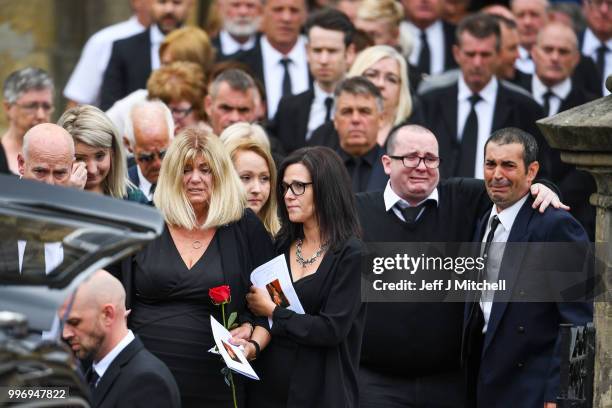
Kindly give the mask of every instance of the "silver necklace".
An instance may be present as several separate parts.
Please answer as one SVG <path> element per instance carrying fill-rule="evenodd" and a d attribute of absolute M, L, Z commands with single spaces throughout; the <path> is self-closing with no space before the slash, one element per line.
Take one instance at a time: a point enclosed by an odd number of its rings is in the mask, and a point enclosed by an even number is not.
<path fill-rule="evenodd" d="M 324 244 L 321 246 L 319 248 L 313 256 L 305 260 L 302 255 L 302 247 L 303 241 L 301 238 L 296 240 L 296 262 L 303 267 L 307 266 L 314 263 L 322 254 L 327 248 L 327 244 Z"/>

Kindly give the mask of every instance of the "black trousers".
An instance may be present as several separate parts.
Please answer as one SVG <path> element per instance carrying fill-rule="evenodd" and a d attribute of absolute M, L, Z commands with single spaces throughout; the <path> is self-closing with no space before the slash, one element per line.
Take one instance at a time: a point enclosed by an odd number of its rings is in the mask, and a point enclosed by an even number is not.
<path fill-rule="evenodd" d="M 374 371 L 362 366 L 359 371 L 360 389 L 360 408 L 465 408 L 466 388 L 464 371 L 460 369 L 428 376 L 416 377 L 404 377 L 391 375 Z"/>

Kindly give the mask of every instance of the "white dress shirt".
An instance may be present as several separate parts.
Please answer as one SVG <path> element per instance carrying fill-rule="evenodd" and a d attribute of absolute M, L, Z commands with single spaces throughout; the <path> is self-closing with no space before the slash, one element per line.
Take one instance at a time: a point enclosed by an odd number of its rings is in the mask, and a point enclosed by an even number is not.
<path fill-rule="evenodd" d="M 152 183 L 147 180 L 142 173 L 140 168 L 137 163 L 136 168 L 137 166 L 137 172 L 139 179 L 139 183 L 138 188 L 142 191 L 149 201 L 153 201 L 153 195 L 151 192 Z"/>
<path fill-rule="evenodd" d="M 68 99 L 73 100 L 81 104 L 86 104 L 99 105 L 100 88 L 103 80 L 103 76 L 111 56 L 112 46 L 114 41 L 135 35 L 144 31 L 146 27 L 140 24 L 134 15 L 130 19 L 110 26 L 103 29 L 92 35 L 85 45 L 82 52 L 79 60 L 64 90 L 64 96 Z"/>
<path fill-rule="evenodd" d="M 50 242 L 48 243 L 44 243 L 45 271 L 47 275 L 63 262 L 64 257 L 64 253 L 63 248 L 61 242 Z M 21 272 L 23 263 L 23 259 L 27 243 L 27 241 L 19 240 L 18 243 L 18 253 L 19 271 Z"/>
<path fill-rule="evenodd" d="M 135 338 L 134 333 L 129 329 L 128 332 L 124 338 L 108 353 L 98 362 L 92 364 L 92 369 L 98 374 L 99 378 L 96 384 L 97 385 L 111 364 L 114 360 Z"/>
<path fill-rule="evenodd" d="M 545 112 L 545 116 L 551 116 L 559 112 L 560 106 L 563 100 L 566 99 L 572 88 L 571 78 L 567 78 L 549 89 L 553 94 L 549 100 L 549 112 Z M 537 75 L 532 75 L 532 94 L 535 100 L 542 106 L 544 106 L 544 95 L 548 90 L 549 88 L 541 82 Z"/>
<path fill-rule="evenodd" d="M 595 63 L 597 60 L 597 49 L 600 47 L 601 43 L 594 34 L 588 27 L 585 32 L 583 41 L 582 50 L 581 50 L 583 55 L 591 57 Z M 605 63 L 604 82 L 602 85 L 603 95 L 607 95 L 611 93 L 609 92 L 605 86 L 605 79 L 610 75 L 612 75 L 612 37 L 604 43 L 607 46 L 608 50 L 605 56 Z"/>
<path fill-rule="evenodd" d="M 424 30 L 429 45 L 430 55 L 430 66 L 432 75 L 442 73 L 444 70 L 445 46 L 446 48 L 443 26 L 441 20 L 438 20 Z M 417 67 L 422 46 L 421 39 L 421 30 L 409 21 L 403 21 L 400 26 L 400 29 L 404 27 L 410 34 L 413 45 L 412 51 L 409 58 L 409 62 Z"/>
<path fill-rule="evenodd" d="M 535 70 L 535 66 L 533 60 L 531 59 L 529 51 L 520 45 L 518 48 L 519 56 L 515 62 L 515 67 L 521 71 L 526 74 L 534 74 Z"/>
<path fill-rule="evenodd" d="M 385 211 L 393 210 L 394 213 L 400 220 L 405 222 L 404 216 L 398 207 L 405 208 L 411 207 L 410 203 L 409 203 L 398 195 L 396 193 L 393 189 L 391 185 L 390 179 L 387 184 L 383 193 L 383 198 L 385 205 Z M 416 207 L 421 204 L 428 200 L 434 200 L 438 206 L 439 201 L 439 197 L 437 188 L 431 192 L 429 196 L 420 202 L 414 207 Z M 418 220 L 424 211 L 424 207 L 419 213 L 415 219 Z"/>
<path fill-rule="evenodd" d="M 475 106 L 475 110 L 478 118 L 478 134 L 474 172 L 474 178 L 483 179 L 483 172 L 484 158 L 482 153 L 486 142 L 491 133 L 495 108 L 495 104 L 498 90 L 498 82 L 496 78 L 492 77 L 488 84 L 479 92 L 481 99 Z M 461 74 L 458 82 L 458 96 L 457 139 L 461 140 L 464 128 L 471 109 L 471 105 L 469 98 L 473 93 L 468 87 Z"/>
<path fill-rule="evenodd" d="M 160 61 L 159 48 L 165 37 L 165 35 L 161 32 L 156 24 L 152 24 L 150 30 L 151 52 L 151 67 L 153 71 L 159 68 L 161 64 Z"/>
<path fill-rule="evenodd" d="M 275 50 L 264 35 L 260 38 L 263 63 L 263 68 L 267 99 L 268 118 L 272 119 L 277 110 L 278 104 L 282 96 L 282 86 L 285 70 L 281 62 L 283 58 L 287 57 L 292 60 L 289 66 L 289 72 L 291 77 L 292 93 L 294 95 L 306 91 L 309 87 L 309 70 L 306 55 L 305 40 L 303 36 L 300 36 L 293 48 L 286 56 Z"/>
<path fill-rule="evenodd" d="M 220 50 L 223 55 L 230 55 L 235 53 L 239 51 L 245 51 L 253 48 L 255 44 L 256 39 L 255 35 L 250 36 L 248 40 L 244 43 L 241 43 L 235 40 L 227 31 L 223 29 L 219 33 L 219 40 L 221 46 L 221 50 Z"/>
<path fill-rule="evenodd" d="M 333 93 L 327 93 L 321 89 L 316 80 L 313 85 L 314 97 L 312 104 L 311 104 L 306 136 L 305 140 L 309 140 L 312 135 L 313 131 L 323 124 L 325 123 L 327 108 L 325 102 L 326 98 L 330 97 L 333 99 L 334 97 Z M 335 110 L 335 102 L 332 106 L 331 115 L 330 117 L 333 121 L 333 117 Z"/>
<path fill-rule="evenodd" d="M 487 281 L 491 281 L 490 276 L 499 278 L 499 273 L 504 252 L 505 246 L 494 243 L 507 243 L 514 222 L 521 208 L 530 194 L 526 194 L 523 198 L 518 201 L 511 206 L 498 213 L 497 206 L 493 205 L 484 235 L 482 241 L 484 246 L 488 234 L 491 229 L 491 221 L 493 217 L 497 215 L 500 222 L 494 234 L 487 258 L 486 270 L 487 274 Z M 483 333 L 486 333 L 493 303 L 491 300 L 482 300 L 487 298 L 486 291 L 483 291 L 483 296 L 481 299 L 480 304 L 484 317 L 484 322 Z"/>

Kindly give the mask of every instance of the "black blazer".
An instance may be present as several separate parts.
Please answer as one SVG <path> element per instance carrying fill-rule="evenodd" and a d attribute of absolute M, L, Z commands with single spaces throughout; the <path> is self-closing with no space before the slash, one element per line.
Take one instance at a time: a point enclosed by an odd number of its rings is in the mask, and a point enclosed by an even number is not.
<path fill-rule="evenodd" d="M 482 350 L 480 354 L 480 371 L 470 373 L 476 377 L 478 406 L 506 408 L 516 407 L 527 408 L 541 408 L 546 400 L 554 402 L 559 392 L 559 368 L 560 360 L 559 323 L 582 325 L 592 321 L 593 303 L 575 302 L 497 302 L 493 303 Z M 585 244 L 588 240 L 585 231 L 567 211 L 548 208 L 543 214 L 530 208 L 534 200 L 529 197 L 518 213 L 510 232 L 508 242 L 531 242 L 535 243 L 550 242 L 573 242 Z M 526 280 L 525 275 L 535 271 L 557 271 L 557 277 L 548 277 L 547 283 L 551 285 L 567 270 L 567 265 L 577 262 L 569 255 L 542 256 L 541 250 L 523 250 L 509 245 L 505 248 L 498 278 L 506 281 L 506 289 L 518 296 Z M 476 230 L 475 240 L 482 241 L 490 211 L 481 220 Z M 467 323 L 471 304 L 467 304 L 463 323 Z"/>
<path fill-rule="evenodd" d="M 280 101 L 275 115 L 269 126 L 269 131 L 279 139 L 285 151 L 289 153 L 306 145 L 306 134 L 308 130 L 308 125 L 311 106 L 314 100 L 314 91 L 310 89 L 299 94 L 283 97 Z"/>
<path fill-rule="evenodd" d="M 452 24 L 442 20 L 444 36 L 444 71 L 456 68 L 458 66 L 453 54 L 453 46 L 456 42 L 456 26 Z"/>
<path fill-rule="evenodd" d="M 431 130 L 437 137 L 439 144 L 439 153 L 442 160 L 440 168 L 441 176 L 445 178 L 457 176 L 461 150 L 461 146 L 457 139 L 458 117 L 458 85 L 455 83 L 448 86 L 434 89 L 422 95 L 420 101 L 419 112 L 414 115 L 415 121 Z M 509 88 L 499 81 L 491 132 L 506 127 L 518 127 L 532 134 L 538 142 L 541 157 L 548 157 L 548 147 L 534 122 L 543 116 L 542 108 L 530 97 Z M 544 164 L 539 175 L 545 176 L 548 172 L 547 168 L 548 164 Z M 484 152 L 477 152 L 478 155 Z"/>
<path fill-rule="evenodd" d="M 275 341 L 295 345 L 295 357 L 286 406 L 295 408 L 328 407 L 357 407 L 359 391 L 357 375 L 366 307 L 361 301 L 360 292 L 361 278 L 359 273 L 364 245 L 358 238 L 350 238 L 337 249 L 328 250 L 315 274 L 304 279 L 320 279 L 316 284 L 320 285 L 320 297 L 316 303 L 322 304 L 319 310 L 306 310 L 306 314 L 298 314 L 288 309 L 277 307 L 273 313 L 273 325 L 271 331 L 273 340 L 268 347 L 275 347 Z M 250 385 L 256 390 L 266 378 L 266 352 L 273 354 L 274 350 L 264 350 L 261 357 L 255 363 L 256 370 L 260 370 L 261 382 L 251 382 Z M 266 406 L 265 395 L 255 392 L 252 396 L 257 395 L 262 400 L 253 402 L 253 406 Z M 275 388 L 273 384 L 268 385 L 264 384 L 260 390 Z M 284 253 L 287 248 L 280 248 L 280 252 Z M 267 365 L 268 369 L 274 370 L 274 366 Z"/>
<path fill-rule="evenodd" d="M 128 177 L 131 182 L 137 187 L 138 187 L 140 183 L 137 168 L 137 164 L 134 164 L 128 168 Z"/>
<path fill-rule="evenodd" d="M 582 87 L 599 97 L 603 96 L 602 91 L 603 91 L 602 74 L 592 58 L 581 54 L 581 58 L 572 78 L 583 82 L 576 82 L 582 85 Z M 579 50 L 582 50 L 586 30 L 584 30 L 578 34 L 578 46 Z"/>
<path fill-rule="evenodd" d="M 104 374 L 100 379 L 93 393 L 93 407 L 97 408 L 132 407 L 157 407 L 161 408 L 170 407 L 180 408 L 181 404 L 178 387 L 171 373 L 165 364 L 144 348 L 142 343 L 137 336 L 112 362 Z"/>
<path fill-rule="evenodd" d="M 143 32 L 127 38 L 115 41 L 112 48 L 111 56 L 103 77 L 103 83 L 101 89 L 101 101 L 100 106 L 103 111 L 107 110 L 118 100 L 136 90 L 146 88 L 146 83 L 152 71 L 151 62 L 151 51 L 150 28 Z"/>

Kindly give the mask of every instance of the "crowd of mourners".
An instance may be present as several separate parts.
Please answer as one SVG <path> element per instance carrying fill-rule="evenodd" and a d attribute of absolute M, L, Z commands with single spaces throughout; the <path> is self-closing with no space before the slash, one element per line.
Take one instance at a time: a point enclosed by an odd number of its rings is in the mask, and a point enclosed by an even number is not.
<path fill-rule="evenodd" d="M 161 235 L 134 254 L 90 276 L 58 312 L 63 324 L 62 336 L 78 358 L 90 364 L 86 374 L 95 407 L 334 407 L 392 408 L 407 407 L 554 407 L 559 393 L 559 324 L 592 322 L 591 302 L 498 302 L 481 294 L 460 302 L 362 303 L 362 259 L 368 242 L 481 242 L 486 265 L 481 279 L 513 281 L 533 259 L 526 257 L 521 264 L 490 243 L 523 242 L 593 242 L 596 213 L 588 198 L 597 190 L 591 175 L 562 160 L 541 133 L 535 122 L 609 94 L 604 81 L 612 72 L 612 0 L 553 1 L 513 0 L 498 3 L 464 0 L 223 0 L 211 1 L 207 30 L 187 23 L 194 0 L 130 0 L 133 17 L 95 33 L 85 45 L 63 93 L 68 105 L 54 125 L 54 80 L 43 68 L 24 67 L 4 79 L 3 95 L 8 127 L 1 139 L 0 172 L 155 207 L 166 222 Z M 222 309 L 209 298 L 209 289 L 228 285 L 232 296 L 223 313 L 238 312 L 231 343 L 239 345 L 261 379 L 257 381 L 233 374 L 234 387 L 227 386 L 220 357 L 208 351 L 214 346 L 210 317 L 223 320 Z M 265 290 L 251 286 L 250 272 L 278 255 L 284 255 L 303 314 L 288 309 Z M 45 243 L 43 263 L 34 263 L 34 245 L 18 246 L 20 274 L 50 273 L 56 251 Z M 568 262 L 563 256 L 550 262 Z"/>

